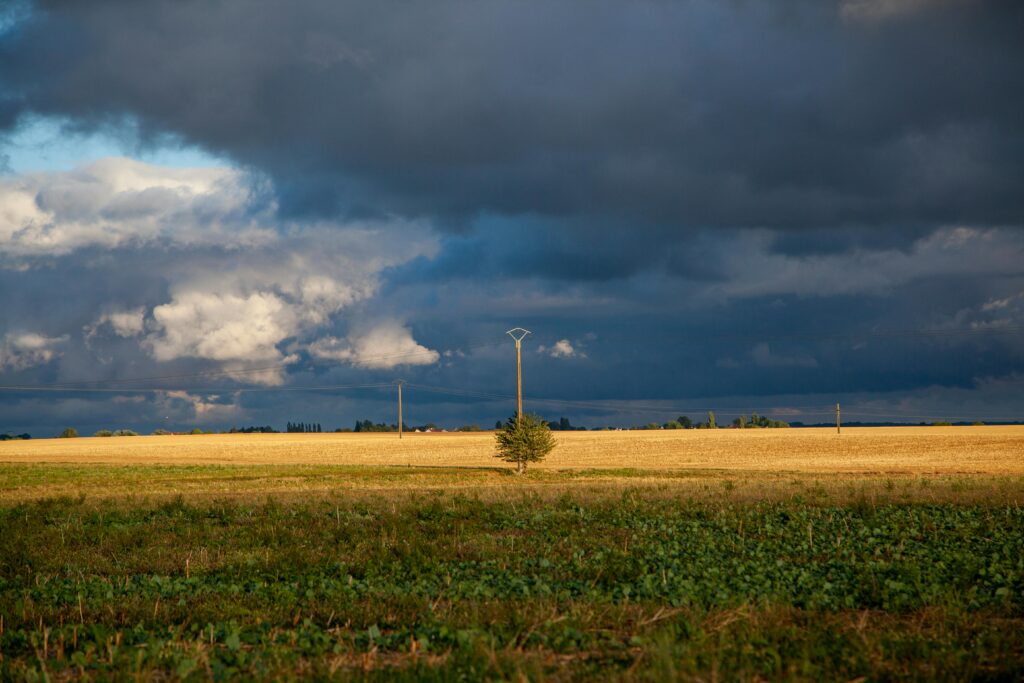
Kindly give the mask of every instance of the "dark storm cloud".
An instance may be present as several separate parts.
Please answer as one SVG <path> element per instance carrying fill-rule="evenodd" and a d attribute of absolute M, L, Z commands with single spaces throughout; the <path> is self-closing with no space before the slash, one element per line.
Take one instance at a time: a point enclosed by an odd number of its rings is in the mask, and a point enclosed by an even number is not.
<path fill-rule="evenodd" d="M 27 218 L 0 223 L 0 341 L 10 350 L 5 380 L 42 383 L 185 374 L 221 368 L 224 361 L 195 351 L 214 331 L 196 325 L 276 296 L 283 307 L 273 314 L 240 316 L 243 342 L 253 335 L 253 319 L 283 327 L 255 350 L 299 356 L 282 378 L 289 387 L 395 379 L 502 394 L 514 393 L 508 326 L 532 328 L 525 359 L 529 397 L 652 401 L 743 410 L 823 402 L 867 392 L 890 397 L 897 418 L 904 396 L 952 416 L 981 377 L 1012 378 L 1024 365 L 1020 335 L 968 331 L 1024 326 L 1024 82 L 1024 4 L 951 0 L 588 2 L 582 0 L 391 3 L 94 0 L 37 2 L 30 17 L 0 25 L 0 130 L 41 114 L 72 130 L 127 130 L 128 146 L 192 143 L 255 172 L 180 213 L 163 169 L 127 198 L 107 201 L 77 180 L 90 170 L 49 174 L 20 206 Z M 229 390 L 252 383 L 218 377 L 173 385 L 186 395 L 53 400 L 0 394 L 1 430 L 164 425 L 280 424 L 288 418 L 343 426 L 358 418 L 391 419 L 391 396 L 251 393 L 236 398 Z M 431 365 L 375 369 L 312 358 L 307 342 L 346 336 L 378 321 L 400 321 L 426 348 L 452 352 Z M 413 421 L 494 424 L 512 405 L 411 392 L 405 396 Z M 303 302 L 297 282 L 328 274 L 338 290 L 362 264 L 380 278 L 379 289 L 338 311 Z M 624 413 L 621 408 L 567 411 L 575 424 L 628 424 L 676 416 Z M 154 329 L 156 309 L 197 313 L 176 319 L 180 347 L 155 359 L 151 340 L 172 341 L 165 327 Z M 1022 406 L 1010 382 L 976 399 L 975 410 Z M 142 310 L 145 333 L 122 337 L 103 316 Z M 949 335 L 889 337 L 870 332 L 948 328 Z M 367 215 L 398 227 L 364 233 Z M 580 353 L 567 358 L 550 352 L 563 339 Z M 41 234 L 37 210 L 54 219 Z M 257 226 L 266 245 L 243 236 Z M 10 187 L 38 181 L 12 176 Z M 559 409 L 531 407 L 553 418 Z"/>
<path fill-rule="evenodd" d="M 917 233 L 943 223 L 1018 224 L 1023 220 L 1019 189 L 1024 179 L 1023 7 L 1017 2 L 933 2 L 900 14 L 844 12 L 841 3 L 806 1 L 761 4 L 744 2 L 624 3 L 433 2 L 421 4 L 305 2 L 111 2 L 41 2 L 33 18 L 1 39 L 0 77 L 9 93 L 5 109 L 71 116 L 84 126 L 129 114 L 154 133 L 170 132 L 268 172 L 290 212 L 398 213 L 433 217 L 443 227 L 459 228 L 481 213 L 568 218 L 565 229 L 600 244 L 608 230 L 665 226 L 671 235 L 693 227 L 805 227 L 862 226 Z M 602 216 L 602 224 L 579 230 L 579 217 Z"/>

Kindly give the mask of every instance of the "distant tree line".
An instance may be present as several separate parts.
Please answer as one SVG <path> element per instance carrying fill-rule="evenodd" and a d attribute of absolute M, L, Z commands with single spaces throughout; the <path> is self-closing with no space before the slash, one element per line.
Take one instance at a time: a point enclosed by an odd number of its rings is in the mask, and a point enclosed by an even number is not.
<path fill-rule="evenodd" d="M 133 436 L 138 436 L 138 433 L 129 429 L 107 430 L 99 430 L 93 434 L 97 437 L 110 437 Z"/>
<path fill-rule="evenodd" d="M 268 425 L 266 426 L 252 426 L 240 428 L 232 427 L 229 431 L 229 433 L 280 433 Z M 292 431 L 290 428 L 288 431 Z"/>
<path fill-rule="evenodd" d="M 370 432 L 397 432 L 398 428 L 397 424 L 374 423 L 372 420 L 366 419 L 356 421 L 352 431 L 357 433 Z M 407 425 L 403 424 L 403 429 L 408 429 Z"/>
<path fill-rule="evenodd" d="M 671 430 L 680 429 L 718 429 L 717 421 L 714 413 L 710 411 L 707 414 L 707 419 L 703 422 L 694 422 L 688 415 L 682 415 L 674 420 L 661 424 L 652 422 L 640 427 L 636 427 L 633 429 L 667 429 Z"/>
<path fill-rule="evenodd" d="M 0 434 L 0 441 L 17 440 L 28 440 L 32 438 L 30 434 L 26 433 L 18 434 L 8 433 Z"/>
<path fill-rule="evenodd" d="M 336 428 L 335 433 L 371 433 L 394 432 L 398 432 L 398 427 L 397 423 L 377 423 L 365 418 L 364 420 L 357 420 L 352 428 Z M 442 431 L 440 427 L 434 423 L 428 423 L 420 425 L 411 425 L 403 421 L 403 431 L 410 432 L 418 431 L 422 432 L 433 431 Z M 453 431 L 481 431 L 481 428 L 477 425 L 465 425 Z"/>
<path fill-rule="evenodd" d="M 551 431 L 586 431 L 587 427 L 578 427 L 571 424 L 569 419 L 563 416 L 557 421 L 544 422 Z M 500 423 L 498 423 L 495 428 L 501 428 Z"/>
<path fill-rule="evenodd" d="M 321 425 L 318 423 L 310 423 L 300 422 L 296 423 L 288 422 L 286 428 L 286 433 L 318 433 L 322 432 Z"/>
<path fill-rule="evenodd" d="M 663 424 L 651 423 L 634 429 L 720 429 L 714 413 L 709 411 L 706 420 L 702 422 L 695 422 L 688 416 L 680 416 L 675 420 Z M 732 421 L 731 428 L 787 428 L 791 425 L 785 421 L 771 419 L 754 413 L 749 419 L 744 416 L 740 416 Z"/>
<path fill-rule="evenodd" d="M 790 427 L 789 423 L 779 420 L 772 419 L 753 413 L 749 420 L 743 415 L 733 420 L 733 427 L 738 428 L 786 428 Z"/>

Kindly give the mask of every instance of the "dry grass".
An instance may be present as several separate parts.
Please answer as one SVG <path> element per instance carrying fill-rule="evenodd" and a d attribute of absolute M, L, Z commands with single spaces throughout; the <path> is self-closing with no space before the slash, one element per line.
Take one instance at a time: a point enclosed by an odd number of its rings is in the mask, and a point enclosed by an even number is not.
<path fill-rule="evenodd" d="M 544 463 L 532 467 L 545 470 L 607 469 L 672 470 L 717 470 L 726 471 L 903 475 L 908 474 L 963 474 L 1024 475 L 1024 426 L 980 426 L 964 427 L 845 428 L 840 436 L 830 429 L 750 430 L 699 430 L 557 433 L 558 447 Z M 370 465 L 492 468 L 499 464 L 493 457 L 492 434 L 408 434 L 400 441 L 395 434 L 246 434 L 58 439 L 0 442 L 0 463 L 52 463 L 142 465 Z"/>
<path fill-rule="evenodd" d="M 395 434 L 261 434 L 85 438 L 0 442 L 0 504 L 58 496 L 121 497 L 182 495 L 210 499 L 271 495 L 291 498 L 388 495 L 398 500 L 430 491 L 465 491 L 493 501 L 527 494 L 550 498 L 568 492 L 592 498 L 618 495 L 642 487 L 650 495 L 741 501 L 800 498 L 809 502 L 889 501 L 1018 504 L 1024 494 L 1024 427 L 976 427 L 845 428 L 841 436 L 829 429 L 605 432 L 558 433 L 559 448 L 525 478 L 512 476 L 510 467 L 493 458 L 492 434 L 410 434 L 400 441 Z"/>

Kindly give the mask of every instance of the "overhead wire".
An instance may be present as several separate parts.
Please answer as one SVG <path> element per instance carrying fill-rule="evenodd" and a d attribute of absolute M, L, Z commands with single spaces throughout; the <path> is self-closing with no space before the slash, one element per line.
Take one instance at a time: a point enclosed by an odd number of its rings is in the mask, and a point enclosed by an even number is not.
<path fill-rule="evenodd" d="M 179 374 L 129 378 L 116 378 L 42 385 L 0 385 L 0 391 L 91 393 L 168 393 L 178 391 L 208 394 L 226 394 L 317 391 L 340 391 L 356 389 L 374 389 L 394 386 L 394 382 L 387 382 L 306 386 L 186 388 L 109 386 L 114 385 L 202 378 L 233 377 L 301 367 L 292 361 L 284 361 L 273 365 L 229 370 L 222 369 Z M 759 341 L 786 340 L 846 340 L 876 337 L 927 336 L 948 336 L 968 334 L 996 334 L 1024 332 L 1024 326 L 1005 326 L 995 328 L 928 329 L 904 330 L 877 330 L 848 334 L 827 334 L 799 333 L 775 335 L 718 335 L 679 339 L 680 343 L 697 340 L 755 340 Z M 755 412 L 683 407 L 663 404 L 635 403 L 601 399 L 581 400 L 529 397 L 529 402 L 542 405 L 591 410 L 605 410 L 623 413 L 674 413 L 682 415 L 713 411 L 723 415 L 742 415 Z M 406 382 L 407 387 L 438 394 L 495 401 L 515 400 L 513 396 L 464 388 L 442 387 Z M 416 351 L 358 356 L 355 360 L 359 364 L 437 356 L 439 351 L 425 349 Z M 957 419 L 944 415 L 903 414 L 897 410 L 873 412 L 869 410 L 843 410 L 845 416 L 904 418 L 909 419 Z M 786 410 L 798 410 L 803 415 L 831 415 L 832 407 L 810 406 L 786 406 Z M 458 348 L 463 353 L 498 346 L 497 341 Z M 964 419 L 1016 420 L 1012 417 L 972 416 Z"/>

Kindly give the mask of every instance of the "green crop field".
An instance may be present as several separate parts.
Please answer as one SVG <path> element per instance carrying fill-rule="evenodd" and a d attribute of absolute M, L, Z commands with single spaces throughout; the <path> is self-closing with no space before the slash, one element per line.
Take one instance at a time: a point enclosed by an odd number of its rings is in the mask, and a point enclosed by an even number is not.
<path fill-rule="evenodd" d="M 336 679 L 539 680 L 1012 680 L 1024 677 L 1024 480 L 1019 474 L 838 474 L 721 470 L 537 470 L 517 478 L 506 469 L 361 465 L 92 464 L 41 462 L 0 464 L 0 680 Z"/>

